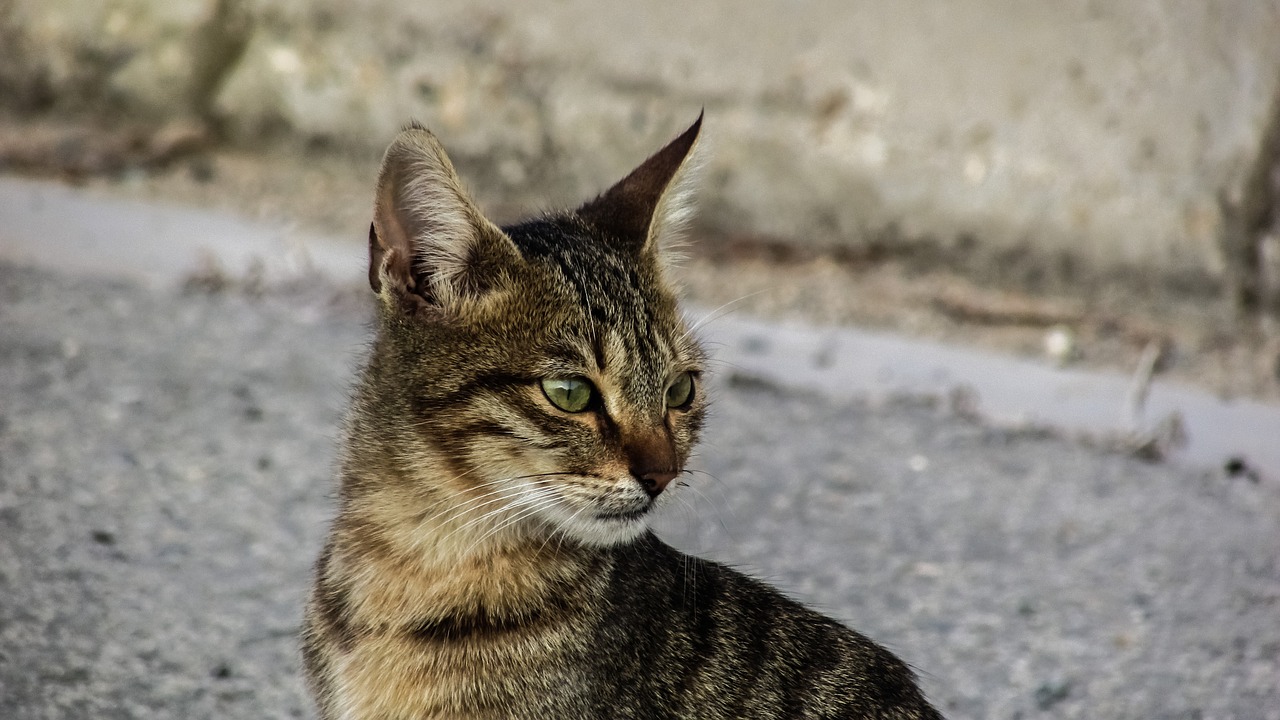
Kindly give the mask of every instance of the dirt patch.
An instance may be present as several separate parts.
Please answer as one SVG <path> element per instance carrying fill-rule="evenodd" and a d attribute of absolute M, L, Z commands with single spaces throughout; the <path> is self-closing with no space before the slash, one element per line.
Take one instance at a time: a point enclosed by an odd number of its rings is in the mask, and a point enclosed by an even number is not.
<path fill-rule="evenodd" d="M 1160 376 L 1205 387 L 1224 396 L 1280 400 L 1280 323 L 1264 315 L 1239 315 L 1228 302 L 1199 287 L 1180 289 L 1140 276 L 1083 281 L 1062 273 L 1048 278 L 1019 271 L 1013 258 L 966 260 L 927 249 L 882 251 L 820 250 L 761 238 L 725 237 L 704 229 L 690 245 L 682 276 L 688 300 L 719 313 L 743 313 L 772 318 L 893 330 L 918 337 L 983 347 L 1058 363 L 1131 372 L 1145 352 L 1158 351 Z M 287 141 L 257 149 L 217 146 L 200 128 L 175 127 L 97 133 L 79 125 L 53 128 L 9 121 L 0 124 L 0 169 L 60 178 L 112 195 L 208 207 L 363 242 L 378 159 L 377 154 Z M 481 202 L 501 222 L 540 209 L 521 199 L 487 197 L 483 173 L 479 180 L 463 166 Z"/>

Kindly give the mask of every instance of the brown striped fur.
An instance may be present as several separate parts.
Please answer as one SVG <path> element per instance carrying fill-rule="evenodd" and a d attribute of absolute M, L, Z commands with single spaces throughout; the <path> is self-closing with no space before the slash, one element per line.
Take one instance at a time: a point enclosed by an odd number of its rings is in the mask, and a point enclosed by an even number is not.
<path fill-rule="evenodd" d="M 870 640 L 723 566 L 682 555 L 648 532 L 644 518 L 669 499 L 664 485 L 681 472 L 702 426 L 706 398 L 699 385 L 705 356 L 681 317 L 667 276 L 671 238 L 687 214 L 690 170 L 702 119 L 604 194 L 578 209 L 499 229 L 478 211 L 434 136 L 415 125 L 390 146 L 381 170 L 370 238 L 370 283 L 378 298 L 377 336 L 354 395 L 340 466 L 339 511 L 320 560 L 307 612 L 303 645 L 306 674 L 324 720 L 460 718 L 936 718 L 904 664 Z M 584 378 L 596 390 L 588 408 L 566 413 L 541 386 L 544 378 Z M 694 379 L 688 401 L 667 399 L 684 372 Z"/>

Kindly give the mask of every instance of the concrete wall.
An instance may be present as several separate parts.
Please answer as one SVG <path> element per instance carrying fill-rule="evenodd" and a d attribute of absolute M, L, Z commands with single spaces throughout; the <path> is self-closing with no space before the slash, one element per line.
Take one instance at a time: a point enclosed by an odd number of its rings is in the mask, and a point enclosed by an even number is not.
<path fill-rule="evenodd" d="M 411 116 L 430 124 L 473 173 L 482 198 L 570 201 L 609 182 L 683 127 L 705 106 L 710 143 L 702 219 L 717 230 L 819 245 L 929 242 L 995 256 L 1024 252 L 1049 264 L 1065 259 L 1081 270 L 1108 273 L 1136 268 L 1162 276 L 1220 279 L 1236 259 L 1223 252 L 1220 195 L 1238 198 L 1255 161 L 1280 80 L 1280 6 L 1275 0 L 1109 0 L 940 2 L 935 0 L 754 0 L 523 3 L 468 0 L 342 2 L 338 0 L 123 0 L 88 4 L 71 0 L 0 0 L 9 7 L 7 63 L 0 85 L 17 103 L 41 71 L 51 86 L 72 88 L 45 105 L 108 104 L 137 115 L 216 114 L 242 140 L 284 130 L 345 145 L 379 147 Z"/>

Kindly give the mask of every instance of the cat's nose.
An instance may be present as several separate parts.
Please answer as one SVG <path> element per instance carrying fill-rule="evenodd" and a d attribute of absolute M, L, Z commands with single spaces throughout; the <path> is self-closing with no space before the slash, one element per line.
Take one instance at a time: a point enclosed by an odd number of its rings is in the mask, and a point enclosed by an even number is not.
<path fill-rule="evenodd" d="M 656 498 L 670 483 L 678 474 L 676 471 L 664 470 L 658 471 L 654 470 L 640 471 L 633 470 L 632 473 L 646 491 L 651 498 Z"/>

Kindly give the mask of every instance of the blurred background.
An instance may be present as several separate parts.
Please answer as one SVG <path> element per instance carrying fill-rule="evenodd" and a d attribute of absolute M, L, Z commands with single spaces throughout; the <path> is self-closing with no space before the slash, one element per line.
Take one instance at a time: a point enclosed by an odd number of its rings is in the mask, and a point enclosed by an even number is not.
<path fill-rule="evenodd" d="M 348 386 L 367 344 L 369 301 L 364 256 L 376 170 L 386 143 L 412 118 L 438 134 L 481 206 L 498 222 L 577 203 L 605 188 L 705 112 L 700 210 L 680 272 L 691 313 L 713 354 L 715 406 L 696 477 L 667 527 L 682 546 L 750 570 L 880 640 L 917 666 L 929 694 L 950 718 L 1280 718 L 1280 230 L 1280 0 L 798 0 L 521 3 L 477 0 L 0 0 L 0 719 L 312 717 L 297 666 L 297 626 L 312 564 L 332 512 L 332 464 Z"/>
<path fill-rule="evenodd" d="M 415 117 L 440 135 L 479 200 L 499 222 L 596 193 L 706 110 L 708 139 L 699 224 L 685 276 L 693 301 L 757 314 L 877 327 L 1128 371 L 1154 343 L 1159 370 L 1228 395 L 1280 398 L 1280 246 L 1275 229 L 1280 122 L 1280 4 L 1273 0 L 1061 2 L 903 0 L 601 3 L 586 0 L 534 3 L 463 0 L 416 2 L 316 0 L 0 0 L 0 171 L 90 186 L 100 192 L 214 207 L 362 243 L 377 160 L 396 129 Z"/>

